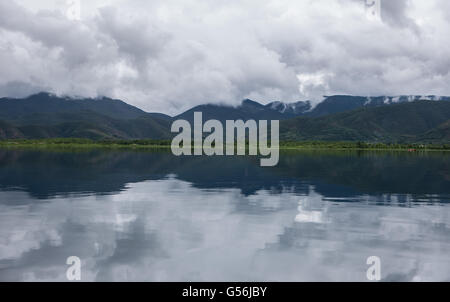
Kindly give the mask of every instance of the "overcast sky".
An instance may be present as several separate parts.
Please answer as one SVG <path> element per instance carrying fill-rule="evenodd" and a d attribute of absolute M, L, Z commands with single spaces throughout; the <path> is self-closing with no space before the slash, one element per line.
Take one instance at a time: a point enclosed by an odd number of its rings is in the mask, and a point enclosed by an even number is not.
<path fill-rule="evenodd" d="M 237 104 L 246 97 L 265 103 L 274 99 L 289 102 L 310 99 L 317 101 L 324 95 L 337 94 L 370 95 L 429 94 L 450 95 L 450 0 L 381 0 L 381 21 L 367 17 L 364 0 L 189 0 L 81 0 L 80 21 L 68 17 L 66 0 L 0 0 L 0 96 L 22 96 L 41 90 L 46 90 L 61 94 L 88 96 L 103 95 L 122 99 L 147 111 L 159 111 L 171 114 L 178 113 L 194 105 L 208 102 Z"/>

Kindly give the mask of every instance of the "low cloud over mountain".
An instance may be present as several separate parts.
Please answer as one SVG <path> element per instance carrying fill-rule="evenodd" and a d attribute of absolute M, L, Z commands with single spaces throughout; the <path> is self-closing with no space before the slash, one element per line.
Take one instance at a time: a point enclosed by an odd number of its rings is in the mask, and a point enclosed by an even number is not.
<path fill-rule="evenodd" d="M 347 94 L 364 96 L 413 94 L 418 95 L 450 95 L 450 55 L 445 46 L 450 44 L 450 8 L 447 0 L 381 0 L 381 21 L 372 21 L 365 17 L 363 0 L 309 1 L 278 0 L 262 1 L 250 0 L 234 2 L 226 1 L 187 1 L 163 0 L 145 1 L 107 0 L 81 1 L 81 19 L 77 21 L 69 20 L 66 15 L 65 1 L 50 0 L 44 1 L 17 0 L 0 2 L 0 96 L 20 97 L 43 90 L 50 90 L 55 93 L 93 97 L 101 95 L 122 99 L 147 111 L 165 112 L 174 116 L 196 105 L 214 103 L 237 105 L 246 98 L 259 100 L 265 104 L 273 100 L 282 100 L 290 102 L 311 100 L 313 104 L 321 101 L 323 95 Z"/>

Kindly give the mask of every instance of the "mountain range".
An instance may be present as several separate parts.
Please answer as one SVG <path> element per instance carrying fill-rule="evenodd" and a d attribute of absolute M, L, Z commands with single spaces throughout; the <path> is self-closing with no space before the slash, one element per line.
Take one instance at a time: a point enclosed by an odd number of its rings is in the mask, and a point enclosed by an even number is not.
<path fill-rule="evenodd" d="M 238 106 L 207 104 L 194 107 L 174 117 L 159 113 L 149 113 L 119 100 L 107 98 L 80 98 L 62 97 L 43 92 L 22 99 L 0 98 L 0 139 L 31 138 L 77 137 L 95 139 L 169 139 L 174 136 L 170 131 L 171 121 L 178 119 L 193 120 L 193 112 L 202 111 L 204 120 L 215 119 L 222 121 L 242 119 L 269 120 L 280 120 L 280 137 L 285 140 L 311 140 L 409 142 L 450 142 L 450 97 L 426 96 L 392 96 L 369 97 L 339 95 L 327 97 L 315 107 L 308 101 L 301 101 L 293 103 L 273 102 L 266 105 L 247 99 Z"/>
<path fill-rule="evenodd" d="M 78 99 L 62 97 L 47 93 L 41 93 L 21 99 L 0 98 L 0 138 L 42 138 L 65 137 L 78 137 L 94 139 L 119 139 L 142 138 L 170 139 L 170 130 L 171 117 L 160 113 L 147 113 L 122 101 L 108 98 L 86 99 Z"/>

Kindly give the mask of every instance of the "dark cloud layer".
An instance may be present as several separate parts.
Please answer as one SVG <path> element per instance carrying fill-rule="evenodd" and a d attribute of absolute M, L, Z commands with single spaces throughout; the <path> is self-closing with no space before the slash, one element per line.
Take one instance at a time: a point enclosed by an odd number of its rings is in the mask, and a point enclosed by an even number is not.
<path fill-rule="evenodd" d="M 48 89 L 61 94 L 88 96 L 105 95 L 122 99 L 147 110 L 176 113 L 196 104 L 210 102 L 236 104 L 243 98 L 253 98 L 262 102 L 273 100 L 293 101 L 309 99 L 320 100 L 322 95 L 339 93 L 363 95 L 429 94 L 450 95 L 449 81 L 450 57 L 445 46 L 449 44 L 450 13 L 448 1 L 392 0 L 381 0 L 381 21 L 369 20 L 364 13 L 364 0 L 299 0 L 189 1 L 162 0 L 146 1 L 81 1 L 82 17 L 80 21 L 69 20 L 65 14 L 64 1 L 45 1 L 18 0 L 0 2 L 0 95 L 5 96 L 22 96 L 40 89 Z"/>

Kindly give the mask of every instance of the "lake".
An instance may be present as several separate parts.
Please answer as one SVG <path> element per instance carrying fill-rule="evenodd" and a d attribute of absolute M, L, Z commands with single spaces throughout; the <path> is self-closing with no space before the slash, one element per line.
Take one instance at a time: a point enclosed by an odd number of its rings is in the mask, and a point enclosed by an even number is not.
<path fill-rule="evenodd" d="M 122 151 L 90 150 L 73 152 L 63 151 L 0 150 L 0 281 L 66 281 L 67 257 L 74 256 L 81 258 L 81 281 L 367 281 L 368 257 L 375 256 L 380 258 L 381 281 L 450 281 L 450 154 L 437 152 L 421 153 L 396 152 L 318 151 L 281 152 L 278 167 L 260 167 L 258 158 L 251 157 L 176 157 L 166 151 Z"/>

